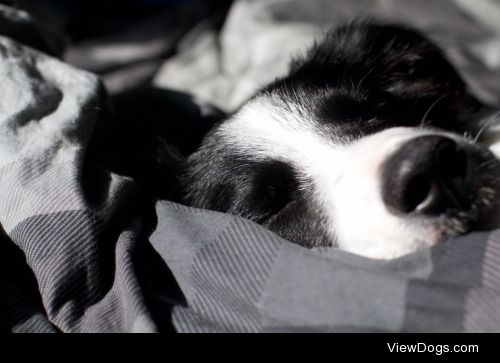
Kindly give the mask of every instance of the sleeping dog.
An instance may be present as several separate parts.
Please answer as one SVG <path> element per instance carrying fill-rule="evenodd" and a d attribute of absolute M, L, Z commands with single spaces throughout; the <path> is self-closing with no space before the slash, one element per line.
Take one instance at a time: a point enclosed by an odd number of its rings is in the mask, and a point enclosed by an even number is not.
<path fill-rule="evenodd" d="M 467 91 L 465 83 L 437 46 L 416 31 L 400 26 L 366 22 L 351 24 L 331 31 L 305 54 L 292 62 L 288 74 L 259 91 L 234 114 L 213 128 L 205 137 L 200 147 L 185 160 L 179 180 L 180 201 L 191 206 L 234 214 L 261 224 L 286 239 L 307 247 L 330 246 L 373 258 L 395 258 L 424 247 L 432 246 L 459 234 L 496 227 L 500 200 L 497 183 L 500 172 L 500 164 L 489 149 L 477 141 L 483 136 L 488 120 L 484 118 L 485 108 Z"/>

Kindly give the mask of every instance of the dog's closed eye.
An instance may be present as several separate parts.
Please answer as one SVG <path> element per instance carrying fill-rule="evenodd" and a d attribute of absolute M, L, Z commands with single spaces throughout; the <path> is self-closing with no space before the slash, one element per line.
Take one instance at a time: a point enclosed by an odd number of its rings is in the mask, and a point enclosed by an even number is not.
<path fill-rule="evenodd" d="M 284 208 L 289 203 L 293 200 L 298 190 L 298 180 L 292 167 L 286 163 L 276 160 L 272 160 L 256 165 L 251 184 L 252 187 L 247 199 L 249 203 L 253 204 L 252 213 L 254 218 L 257 222 L 261 223 Z"/>

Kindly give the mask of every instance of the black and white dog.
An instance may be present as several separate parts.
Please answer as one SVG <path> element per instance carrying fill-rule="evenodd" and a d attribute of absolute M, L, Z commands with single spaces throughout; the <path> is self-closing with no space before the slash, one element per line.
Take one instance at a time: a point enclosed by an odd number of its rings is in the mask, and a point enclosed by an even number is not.
<path fill-rule="evenodd" d="M 467 92 L 465 83 L 437 47 L 418 32 L 401 26 L 363 22 L 345 26 L 332 31 L 310 49 L 306 55 L 292 62 L 289 73 L 260 91 L 241 107 L 236 113 L 219 124 L 206 135 L 200 147 L 186 159 L 179 181 L 182 202 L 191 206 L 226 212 L 255 221 L 291 241 L 308 247 L 331 246 L 373 258 L 394 258 L 469 231 L 497 227 L 500 197 L 497 182 L 500 176 L 500 164 L 489 149 L 476 141 L 485 127 L 484 106 Z"/>

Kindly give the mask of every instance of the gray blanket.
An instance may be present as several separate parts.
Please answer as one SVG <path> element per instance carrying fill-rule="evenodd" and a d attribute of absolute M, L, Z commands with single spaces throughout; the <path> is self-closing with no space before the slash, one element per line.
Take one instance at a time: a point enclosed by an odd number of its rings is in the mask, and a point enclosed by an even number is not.
<path fill-rule="evenodd" d="M 158 202 L 154 211 L 142 204 L 134 181 L 108 169 L 88 147 L 93 137 L 110 118 L 104 93 L 97 77 L 43 53 L 50 37 L 38 36 L 34 44 L 11 29 L 27 26 L 37 30 L 28 14 L 0 6 L 0 135 L 0 331 L 27 332 L 149 332 L 174 330 L 182 332 L 280 332 L 284 331 L 371 332 L 500 332 L 500 231 L 471 234 L 392 261 L 371 260 L 333 249 L 307 250 L 282 239 L 254 223 L 228 215 L 189 208 L 169 202 Z M 156 77 L 155 84 L 188 92 L 228 110 L 234 109 L 251 91 L 283 71 L 288 57 L 328 23 L 340 21 L 360 12 L 399 19 L 420 27 L 442 41 L 482 98 L 495 105 L 500 98 L 500 29 L 490 17 L 500 6 L 494 1 L 417 1 L 334 1 L 244 0 L 236 2 L 220 34 L 203 27 L 194 29 L 178 47 L 178 56 L 168 60 Z M 276 55 L 289 37 L 281 57 Z"/>

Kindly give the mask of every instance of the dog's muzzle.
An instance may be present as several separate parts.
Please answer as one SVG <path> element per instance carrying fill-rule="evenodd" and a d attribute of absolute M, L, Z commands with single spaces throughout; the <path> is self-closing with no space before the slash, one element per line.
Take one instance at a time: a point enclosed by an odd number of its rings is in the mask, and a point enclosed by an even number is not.
<path fill-rule="evenodd" d="M 441 135 L 428 135 L 418 137 L 406 142 L 390 157 L 385 162 L 382 169 L 382 193 L 383 201 L 391 212 L 396 214 L 428 216 L 433 217 L 451 213 L 466 212 L 472 209 L 478 199 L 479 191 L 484 187 L 483 183 L 491 183 L 490 179 L 486 180 L 482 174 L 488 174 L 494 167 L 498 169 L 498 161 L 485 149 Z"/>

